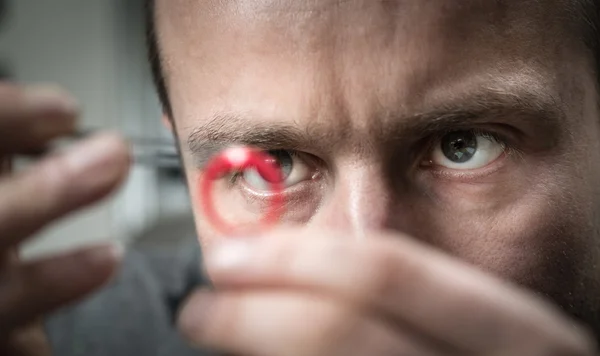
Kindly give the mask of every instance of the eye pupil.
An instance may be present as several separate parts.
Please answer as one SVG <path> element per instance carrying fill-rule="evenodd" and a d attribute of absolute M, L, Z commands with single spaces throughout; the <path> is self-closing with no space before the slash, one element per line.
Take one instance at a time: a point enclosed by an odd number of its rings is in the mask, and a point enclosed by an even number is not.
<path fill-rule="evenodd" d="M 446 158 L 456 163 L 465 163 L 472 159 L 477 151 L 477 138 L 474 132 L 466 131 L 458 131 L 445 135 L 441 141 L 441 148 Z"/>

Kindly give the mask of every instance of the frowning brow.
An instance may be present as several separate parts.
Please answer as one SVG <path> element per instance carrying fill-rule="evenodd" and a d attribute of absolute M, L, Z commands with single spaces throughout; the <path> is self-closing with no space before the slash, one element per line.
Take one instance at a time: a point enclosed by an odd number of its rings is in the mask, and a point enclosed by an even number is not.
<path fill-rule="evenodd" d="M 381 125 L 370 127 L 370 132 L 365 132 L 364 140 L 376 140 L 380 143 L 392 141 L 407 143 L 441 132 L 468 128 L 472 126 L 484 124 L 499 124 L 512 125 L 527 133 L 549 142 L 557 142 L 560 134 L 568 134 L 565 115 L 558 101 L 549 96 L 529 95 L 510 95 L 488 92 L 475 95 L 455 101 L 450 101 L 420 113 L 407 115 L 391 113 L 372 121 Z M 316 120 L 321 124 L 315 124 L 306 119 L 302 126 L 296 122 L 276 124 L 269 122 L 261 122 L 261 117 L 247 117 L 239 114 L 221 113 L 214 116 L 204 124 L 196 128 L 188 137 L 188 148 L 193 156 L 197 167 L 202 168 L 208 159 L 224 148 L 236 145 L 248 145 L 271 150 L 276 149 L 307 150 L 321 152 L 328 151 L 347 143 L 349 136 L 364 134 L 355 132 L 350 125 L 340 125 L 337 120 L 331 120 L 331 124 L 323 124 L 323 120 Z"/>
<path fill-rule="evenodd" d="M 188 147 L 195 159 L 195 164 L 202 168 L 208 159 L 226 147 L 245 145 L 271 150 L 278 149 L 299 149 L 309 147 L 320 147 L 322 141 L 338 141 L 340 134 L 332 134 L 330 130 L 321 129 L 311 125 L 302 129 L 300 127 L 281 124 L 261 123 L 260 118 L 248 117 L 235 114 L 219 114 L 213 116 L 207 123 L 197 128 L 188 137 Z"/>

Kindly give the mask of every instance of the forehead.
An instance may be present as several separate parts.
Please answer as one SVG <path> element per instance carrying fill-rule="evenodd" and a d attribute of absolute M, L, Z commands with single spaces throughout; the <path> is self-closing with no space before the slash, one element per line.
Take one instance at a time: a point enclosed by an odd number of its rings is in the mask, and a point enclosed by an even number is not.
<path fill-rule="evenodd" d="M 237 25 L 242 27 L 262 25 L 266 28 L 280 27 L 302 29 L 310 31 L 302 33 L 302 37 L 319 32 L 324 25 L 330 28 L 336 24 L 355 24 L 351 27 L 362 27 L 375 24 L 385 24 L 390 25 L 390 21 L 405 30 L 429 28 L 433 25 L 438 28 L 451 29 L 453 33 L 477 27 L 484 30 L 497 29 L 531 30 L 548 29 L 560 19 L 564 20 L 574 18 L 578 10 L 582 10 L 581 0 L 431 0 L 425 1 L 411 0 L 217 0 L 155 0 L 160 20 L 175 20 L 179 27 L 190 29 L 203 24 L 225 28 Z M 311 28 L 301 28 L 308 23 Z"/>
<path fill-rule="evenodd" d="M 555 74 L 566 71 L 574 53 L 581 53 L 582 42 L 577 40 L 573 1 L 549 0 L 432 0 L 428 1 L 414 0 L 230 0 L 157 0 L 158 34 L 166 80 L 175 108 L 208 99 L 226 110 L 263 111 L 278 105 L 289 110 L 305 111 L 310 107 L 330 108 L 343 106 L 353 113 L 368 112 L 375 105 L 419 110 L 437 97 L 459 92 L 468 86 L 485 85 L 492 90 L 503 90 L 507 87 L 527 86 L 529 90 L 553 91 L 556 96 L 566 84 Z M 304 112 L 309 116 L 315 116 L 315 112 Z"/>

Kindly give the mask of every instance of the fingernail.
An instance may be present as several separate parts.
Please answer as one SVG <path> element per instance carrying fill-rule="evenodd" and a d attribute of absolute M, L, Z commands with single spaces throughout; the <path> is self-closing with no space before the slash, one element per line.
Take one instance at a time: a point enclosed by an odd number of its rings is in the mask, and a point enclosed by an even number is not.
<path fill-rule="evenodd" d="M 100 173 L 110 173 L 110 168 L 113 168 L 115 159 L 118 158 L 118 155 L 123 153 L 123 141 L 117 135 L 109 134 L 102 134 L 78 145 L 73 147 L 66 155 L 65 159 L 69 168 L 73 170 L 75 174 L 82 174 L 91 171 L 91 174 Z M 101 170 L 105 172 L 96 172 Z"/>
<path fill-rule="evenodd" d="M 109 250 L 108 252 L 113 259 L 117 260 L 121 260 L 123 257 L 125 253 L 125 247 L 122 243 L 118 242 L 116 242 L 109 246 Z"/>
<path fill-rule="evenodd" d="M 25 99 L 29 108 L 34 111 L 43 113 L 50 112 L 58 112 L 66 114 L 76 113 L 78 105 L 74 98 L 62 90 L 51 86 L 40 86 L 31 88 L 25 90 Z"/>
<path fill-rule="evenodd" d="M 118 243 L 106 245 L 104 246 L 100 246 L 89 251 L 88 259 L 93 262 L 99 263 L 112 262 L 116 262 L 120 261 L 123 257 L 124 251 L 124 247 Z"/>
<path fill-rule="evenodd" d="M 207 258 L 207 268 L 210 270 L 218 270 L 222 271 L 227 270 L 235 270 L 245 268 L 249 263 L 256 251 L 256 245 L 251 243 L 248 241 L 224 241 L 211 246 Z"/>

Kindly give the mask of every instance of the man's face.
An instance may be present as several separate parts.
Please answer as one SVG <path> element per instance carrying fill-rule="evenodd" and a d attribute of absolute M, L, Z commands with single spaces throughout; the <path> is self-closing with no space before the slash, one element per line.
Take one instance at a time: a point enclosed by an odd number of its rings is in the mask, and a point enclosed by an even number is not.
<path fill-rule="evenodd" d="M 196 184 L 206 159 L 225 147 L 247 143 L 271 151 L 278 157 L 286 178 L 284 224 L 345 229 L 350 238 L 369 238 L 369 231 L 384 229 L 405 233 L 487 270 L 544 292 L 574 311 L 591 311 L 584 304 L 597 289 L 594 282 L 600 207 L 600 146 L 594 75 L 570 9 L 563 1 L 379 0 L 272 1 L 160 0 L 157 5 L 159 40 L 177 135 L 180 139 L 197 220 L 198 233 L 206 247 L 220 237 L 202 217 Z M 217 183 L 214 193 L 226 218 L 238 222 L 256 220 L 267 207 L 266 183 L 256 171 L 228 176 Z"/>

